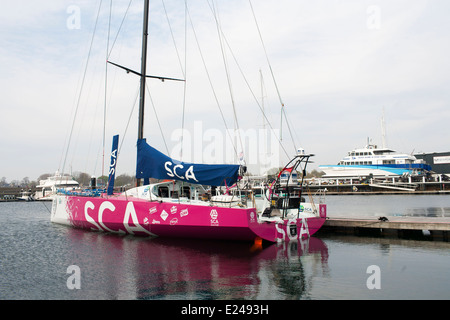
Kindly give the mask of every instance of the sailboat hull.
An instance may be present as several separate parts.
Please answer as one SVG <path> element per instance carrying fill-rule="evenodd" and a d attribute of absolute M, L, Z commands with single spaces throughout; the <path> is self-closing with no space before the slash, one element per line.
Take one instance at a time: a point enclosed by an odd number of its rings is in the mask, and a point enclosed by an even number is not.
<path fill-rule="evenodd" d="M 57 195 L 53 202 L 51 217 L 52 222 L 89 230 L 149 236 L 214 239 L 252 241 L 259 238 L 270 242 L 289 241 L 294 241 L 311 236 L 323 225 L 326 215 L 326 206 L 321 204 L 319 208 L 320 216 L 307 216 L 296 219 L 283 220 L 275 222 L 271 221 L 262 222 L 258 220 L 256 208 L 228 208 L 205 205 L 193 205 L 189 203 L 175 203 L 152 201 L 122 196 L 102 197 L 89 197 L 62 195 Z"/>

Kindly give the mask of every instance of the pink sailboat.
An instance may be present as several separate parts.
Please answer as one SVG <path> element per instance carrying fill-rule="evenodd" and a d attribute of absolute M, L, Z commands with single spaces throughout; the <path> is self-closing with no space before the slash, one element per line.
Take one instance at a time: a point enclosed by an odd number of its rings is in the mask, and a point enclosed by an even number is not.
<path fill-rule="evenodd" d="M 113 194 L 115 165 L 117 160 L 118 136 L 113 139 L 110 176 L 107 193 L 94 190 L 86 193 L 62 190 L 56 195 L 53 201 L 51 215 L 51 222 L 89 230 L 149 236 L 211 239 L 263 242 L 297 241 L 311 236 L 320 229 L 326 218 L 326 205 L 322 203 L 315 204 L 310 195 L 306 201 L 303 179 L 306 174 L 306 167 L 311 156 L 300 150 L 279 174 L 277 178 L 267 189 L 261 199 L 256 199 L 251 190 L 239 190 L 239 180 L 246 169 L 238 165 L 215 165 L 188 163 L 175 160 L 163 154 L 149 145 L 143 136 L 145 89 L 146 77 L 155 77 L 146 75 L 146 65 L 149 1 L 145 0 L 144 9 L 144 23 L 141 73 L 136 72 L 124 67 L 114 64 L 128 71 L 139 75 L 141 79 L 136 175 L 138 185 L 134 188 L 118 194 Z M 165 182 L 148 184 L 149 178 L 161 179 Z M 214 190 L 225 188 L 226 192 L 221 195 L 214 194 Z M 161 77 L 156 78 L 164 80 L 180 80 Z M 301 173 L 301 182 L 297 178 L 297 171 Z M 212 193 L 206 192 L 211 187 Z"/>
<path fill-rule="evenodd" d="M 301 185 L 282 185 L 280 177 L 267 192 L 272 194 L 266 199 L 261 200 L 263 203 L 260 210 L 250 201 L 245 202 L 249 197 L 238 197 L 234 195 L 222 196 L 213 196 L 208 200 L 199 199 L 202 185 L 197 186 L 179 181 L 171 181 L 137 187 L 120 194 L 93 196 L 72 194 L 68 192 L 57 195 L 53 203 L 51 218 L 52 222 L 69 225 L 90 230 L 149 236 L 195 238 L 252 241 L 266 240 L 270 242 L 295 241 L 309 237 L 319 230 L 326 218 L 326 204 L 316 204 L 304 201 Z M 311 155 L 303 155 L 294 157 L 294 166 L 304 163 Z M 195 164 L 192 171 L 195 175 Z"/>

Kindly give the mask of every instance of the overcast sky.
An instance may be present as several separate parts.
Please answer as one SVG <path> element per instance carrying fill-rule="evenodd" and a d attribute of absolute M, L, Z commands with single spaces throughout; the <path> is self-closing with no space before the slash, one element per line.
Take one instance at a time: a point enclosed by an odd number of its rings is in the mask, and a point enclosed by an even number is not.
<path fill-rule="evenodd" d="M 321 164 L 335 164 L 351 149 L 365 146 L 368 137 L 381 146 L 381 117 L 384 109 L 388 147 L 407 153 L 450 151 L 450 34 L 450 2 L 446 0 L 324 0 L 310 1 L 288 0 L 253 0 L 252 4 L 266 49 L 268 62 L 260 39 L 248 0 L 187 0 L 190 18 L 186 24 L 184 0 L 164 0 L 167 17 L 161 0 L 151 1 L 148 74 L 186 79 L 186 95 L 183 82 L 148 80 L 152 103 L 147 99 L 145 135 L 150 143 L 163 152 L 176 153 L 184 108 L 184 126 L 188 133 L 183 139 L 197 145 L 184 153 L 186 160 L 197 160 L 199 151 L 205 153 L 202 160 L 228 152 L 226 148 L 219 152 L 210 148 L 221 142 L 218 132 L 225 136 L 226 128 L 234 128 L 232 102 L 233 98 L 240 129 L 262 130 L 262 114 L 254 98 L 264 96 L 264 108 L 273 128 L 278 134 L 280 127 L 280 102 L 269 67 L 269 61 L 293 133 L 295 145 L 317 155 L 312 169 Z M 0 102 L 1 158 L 0 176 L 9 180 L 36 179 L 40 175 L 58 170 L 86 172 L 97 176 L 102 173 L 102 146 L 107 42 L 110 1 L 103 0 L 95 36 L 90 46 L 100 1 L 84 0 L 3 0 L 0 15 Z M 109 153 L 113 134 L 120 134 L 123 144 L 118 164 L 118 173 L 133 174 L 137 128 L 137 107 L 133 108 L 139 84 L 139 77 L 108 65 L 105 153 Z M 116 35 L 130 1 L 113 1 L 109 42 L 110 60 L 135 70 L 140 68 L 142 0 L 133 0 L 117 39 Z M 283 145 L 288 154 L 293 155 L 294 147 L 287 127 L 283 125 Z M 204 65 L 204 61 L 227 124 L 223 123 Z M 212 9 L 216 11 L 222 33 L 220 39 Z M 156 120 L 153 104 L 162 128 L 162 135 Z M 67 142 L 73 124 L 73 130 L 68 153 Z M 262 95 L 260 69 L 265 89 Z M 90 47 L 90 59 L 86 69 L 86 64 Z M 228 79 L 224 63 L 224 56 L 228 69 Z"/>

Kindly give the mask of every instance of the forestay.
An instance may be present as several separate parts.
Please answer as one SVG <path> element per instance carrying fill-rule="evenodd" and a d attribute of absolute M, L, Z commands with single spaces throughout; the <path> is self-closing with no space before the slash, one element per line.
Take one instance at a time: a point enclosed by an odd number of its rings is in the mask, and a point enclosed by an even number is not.
<path fill-rule="evenodd" d="M 156 179 L 167 179 L 185 181 L 190 183 L 214 186 L 232 185 L 237 181 L 239 173 L 240 165 L 208 164 L 198 164 L 183 162 L 175 160 L 160 152 L 146 143 L 146 139 L 139 139 L 137 143 L 137 159 L 136 178 L 141 179 L 155 178 Z"/>

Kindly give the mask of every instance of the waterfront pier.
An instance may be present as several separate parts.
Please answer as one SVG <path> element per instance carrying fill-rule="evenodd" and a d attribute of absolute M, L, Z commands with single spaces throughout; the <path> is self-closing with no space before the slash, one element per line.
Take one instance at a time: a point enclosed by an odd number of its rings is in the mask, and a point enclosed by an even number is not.
<path fill-rule="evenodd" d="M 344 233 L 348 234 L 365 235 L 391 236 L 400 237 L 427 237 L 432 239 L 448 241 L 450 229 L 450 217 L 435 217 L 431 218 L 425 217 L 389 217 L 367 218 L 355 218 L 349 217 L 341 218 L 338 217 L 334 218 L 328 218 L 325 223 L 320 232 Z"/>

